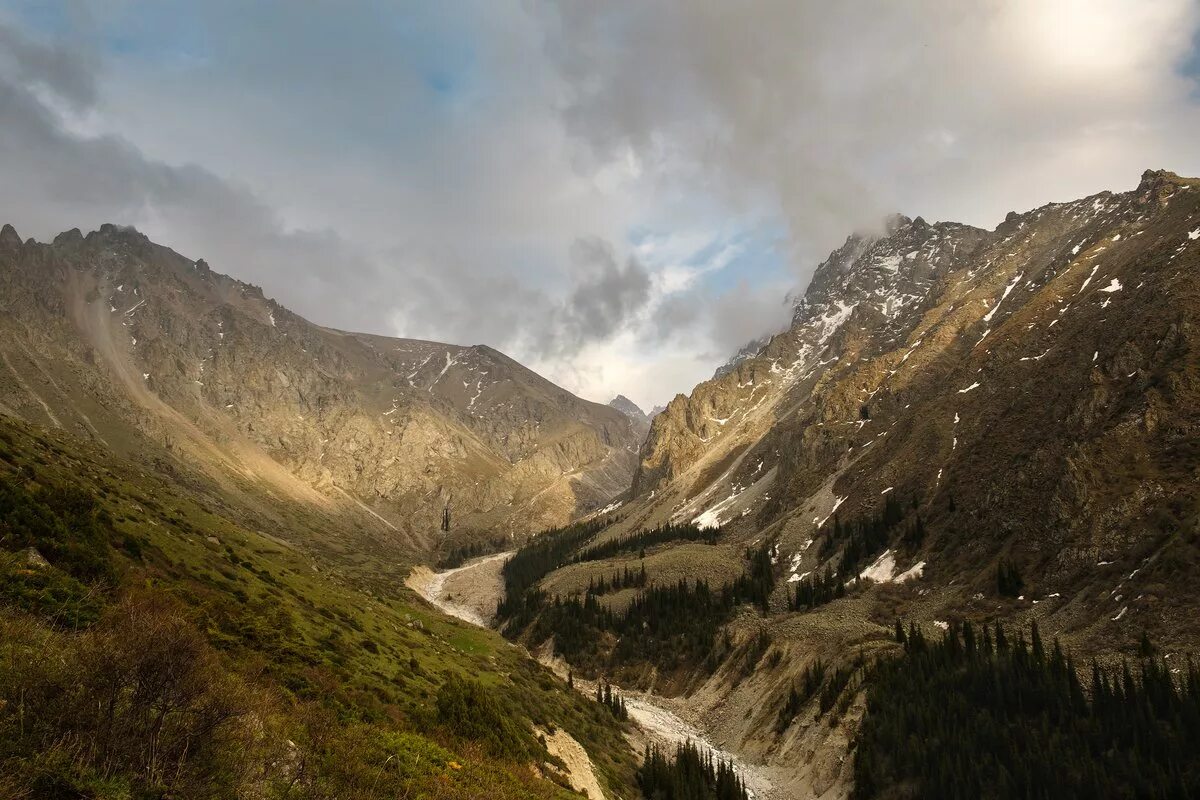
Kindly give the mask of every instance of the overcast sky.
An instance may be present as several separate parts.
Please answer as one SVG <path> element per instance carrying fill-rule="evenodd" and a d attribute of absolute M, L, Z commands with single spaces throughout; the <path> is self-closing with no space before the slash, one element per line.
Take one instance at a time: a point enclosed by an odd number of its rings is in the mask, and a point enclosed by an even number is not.
<path fill-rule="evenodd" d="M 498 347 L 584 397 L 604 402 L 620 391 L 647 408 L 690 390 L 744 342 L 785 325 L 794 295 L 830 248 L 892 211 L 994 227 L 1006 213 L 1109 189 L 1128 190 L 1148 166 L 1200 175 L 1200 59 L 1197 55 L 1200 0 L 956 0 L 829 2 L 724 0 L 329 2 L 0 0 L 0 219 L 39 239 L 108 222 L 131 224 L 162 243 L 249 282 L 315 322 L 341 328 Z"/>

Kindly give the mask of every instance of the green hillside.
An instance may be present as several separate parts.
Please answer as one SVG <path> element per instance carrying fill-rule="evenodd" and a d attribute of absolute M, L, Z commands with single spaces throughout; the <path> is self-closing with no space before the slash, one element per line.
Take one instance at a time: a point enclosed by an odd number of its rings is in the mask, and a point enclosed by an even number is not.
<path fill-rule="evenodd" d="M 602 783 L 617 794 L 630 795 L 636 765 L 618 723 L 605 708 L 581 696 L 493 632 L 472 628 L 431 610 L 402 587 L 408 566 L 385 549 L 340 559 L 338 542 L 362 532 L 320 529 L 332 522 L 283 501 L 249 509 L 168 458 L 121 462 L 92 445 L 0 416 L 0 794 L 5 797 L 144 798 L 570 797 L 555 759 L 547 753 L 535 730 L 564 729 L 587 748 Z"/>

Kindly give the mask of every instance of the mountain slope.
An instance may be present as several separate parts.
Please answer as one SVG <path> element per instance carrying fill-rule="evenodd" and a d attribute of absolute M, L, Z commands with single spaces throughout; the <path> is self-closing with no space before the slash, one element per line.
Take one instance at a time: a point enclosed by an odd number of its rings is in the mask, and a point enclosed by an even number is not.
<path fill-rule="evenodd" d="M 884 237 L 853 237 L 819 268 L 789 330 L 725 378 L 701 385 L 687 398 L 677 398 L 652 426 L 634 484 L 636 495 L 657 490 L 674 498 L 673 517 L 688 520 L 707 512 L 724 523 L 749 510 L 753 525 L 776 524 L 784 549 L 798 550 L 834 508 L 847 518 L 874 510 L 887 490 L 916 499 L 944 538 L 925 568 L 930 577 L 957 577 L 980 589 L 990 582 L 992 559 L 1004 551 L 1048 584 L 1090 582 L 1096 562 L 1128 560 L 1158 539 L 1155 514 L 1191 495 L 1192 468 L 1184 450 L 1196 432 L 1196 260 L 1200 245 L 1200 197 L 1197 182 L 1151 171 L 1134 192 L 1101 195 L 1012 215 L 993 232 L 899 218 Z M 946 510 L 951 498 L 970 513 L 973 536 L 949 535 L 967 521 Z"/>
<path fill-rule="evenodd" d="M 675 531 L 642 548 L 617 546 L 566 562 L 540 580 L 543 590 L 565 597 L 628 570 L 646 569 L 646 585 L 664 587 L 701 578 L 718 587 L 753 574 L 757 549 L 767 547 L 774 586 L 760 610 L 743 606 L 715 619 L 725 631 L 701 664 L 631 659 L 618 634 L 579 636 L 599 643 L 586 662 L 661 691 L 682 693 L 713 736 L 751 760 L 778 770 L 778 785 L 800 795 L 843 796 L 850 790 L 849 750 L 861 712 L 861 655 L 889 652 L 897 615 L 933 630 L 957 619 L 1022 625 L 1036 619 L 1081 659 L 1135 657 L 1143 631 L 1165 655 L 1192 651 L 1200 644 L 1200 595 L 1192 579 L 1200 563 L 1200 498 L 1195 491 L 1200 404 L 1200 181 L 1151 170 L 1137 188 L 1011 214 L 993 231 L 895 216 L 876 234 L 852 236 L 819 267 L 787 330 L 729 371 L 676 398 L 653 420 L 621 519 L 581 545 L 584 549 L 666 523 L 721 528 L 712 544 Z M 789 712 L 789 695 L 819 663 L 844 668 L 842 684 L 825 682 L 835 711 L 807 700 Z M 843 586 L 796 610 L 796 591 L 827 575 Z M 619 614 L 632 605 L 636 589 L 589 595 Z M 748 600 L 762 581 L 735 590 Z"/>
<path fill-rule="evenodd" d="M 85 237 L 76 229 L 57 236 L 52 244 L 22 242 L 10 226 L 0 231 L 0 280 L 4 341 L 0 348 L 0 410 L 95 439 L 125 456 L 160 447 L 251 494 L 265 492 L 359 515 L 363 525 L 410 548 L 429 549 L 437 544 L 445 509 L 456 538 L 518 533 L 564 522 L 627 488 L 639 436 L 618 411 L 579 399 L 494 350 L 342 332 L 316 326 L 264 297 L 261 291 L 157 245 L 135 231 L 107 225 Z"/>
<path fill-rule="evenodd" d="M 260 510 L 229 497 L 222 486 L 171 461 L 127 460 L 100 443 L 0 415 L 0 740 L 0 797 L 240 797 L 369 800 L 380 797 L 571 798 L 569 766 L 553 756 L 565 742 L 575 748 L 611 796 L 630 796 L 636 764 L 624 738 L 626 726 L 494 634 L 435 613 L 404 588 L 408 566 L 352 548 L 333 557 L 307 544 L 340 536 L 354 521 L 284 500 Z M 541 743 L 542 729 L 556 734 Z"/>

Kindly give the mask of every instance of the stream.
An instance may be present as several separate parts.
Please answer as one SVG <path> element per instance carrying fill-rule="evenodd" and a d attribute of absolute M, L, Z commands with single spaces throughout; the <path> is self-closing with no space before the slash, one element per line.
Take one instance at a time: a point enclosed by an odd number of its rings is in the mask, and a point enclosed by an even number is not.
<path fill-rule="evenodd" d="M 408 580 L 408 585 L 441 611 L 476 626 L 489 628 L 493 612 L 503 590 L 501 569 L 514 550 L 474 560 L 454 569 L 436 572 L 424 567 L 414 569 Z M 735 755 L 714 745 L 705 733 L 667 708 L 668 701 L 646 692 L 628 692 L 621 689 L 629 714 L 650 740 L 666 752 L 673 752 L 677 745 L 691 741 L 705 754 L 730 763 L 746 785 L 751 797 L 757 800 L 773 800 L 772 782 L 758 769 L 744 763 Z M 594 693 L 594 684 L 576 679 L 576 689 L 589 696 Z"/>

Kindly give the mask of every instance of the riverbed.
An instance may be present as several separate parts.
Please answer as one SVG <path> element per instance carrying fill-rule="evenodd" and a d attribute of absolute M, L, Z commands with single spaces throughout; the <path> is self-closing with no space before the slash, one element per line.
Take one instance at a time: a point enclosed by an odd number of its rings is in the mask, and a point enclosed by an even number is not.
<path fill-rule="evenodd" d="M 443 612 L 479 627 L 490 627 L 494 619 L 496 604 L 503 592 L 502 566 L 514 553 L 510 551 L 477 559 L 454 569 L 436 572 L 426 567 L 416 567 L 406 581 L 407 585 Z M 773 790 L 771 781 L 756 766 L 743 763 L 737 756 L 714 745 L 705 732 L 686 721 L 668 707 L 672 701 L 648 693 L 619 690 L 624 699 L 631 718 L 641 729 L 649 741 L 668 752 L 673 752 L 677 745 L 691 741 L 704 753 L 716 759 L 729 762 L 746 784 L 754 800 L 773 800 L 777 795 Z M 576 688 L 588 695 L 594 694 L 594 684 L 576 679 Z M 562 665 L 548 664 L 553 667 L 566 668 Z"/>

